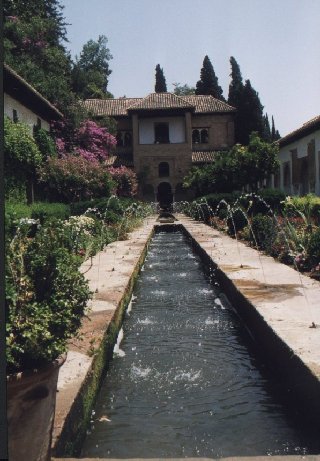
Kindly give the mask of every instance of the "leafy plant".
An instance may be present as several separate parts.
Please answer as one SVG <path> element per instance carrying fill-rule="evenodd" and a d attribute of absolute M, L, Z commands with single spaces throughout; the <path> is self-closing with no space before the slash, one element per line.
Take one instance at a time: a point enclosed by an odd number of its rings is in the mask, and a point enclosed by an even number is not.
<path fill-rule="evenodd" d="M 6 301 L 7 323 L 7 359 L 8 371 L 12 373 L 24 369 L 33 368 L 53 360 L 66 350 L 68 339 L 75 335 L 81 323 L 90 294 L 87 282 L 84 277 L 78 270 L 80 259 L 70 252 L 61 224 L 57 220 L 56 225 L 41 228 L 31 240 L 20 230 L 8 245 L 6 269 Z"/>
<path fill-rule="evenodd" d="M 272 245 L 276 239 L 277 233 L 276 225 L 272 217 L 263 215 L 262 214 L 258 214 L 252 218 L 251 224 L 252 238 L 258 245 L 261 249 L 269 251 L 271 250 Z"/>

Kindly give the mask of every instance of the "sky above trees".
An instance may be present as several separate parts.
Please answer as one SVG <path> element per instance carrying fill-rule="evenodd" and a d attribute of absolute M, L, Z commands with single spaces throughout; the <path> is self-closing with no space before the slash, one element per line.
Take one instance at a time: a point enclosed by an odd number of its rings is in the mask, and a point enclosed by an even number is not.
<path fill-rule="evenodd" d="M 115 96 L 141 97 L 154 90 L 154 67 L 159 63 L 164 72 L 168 91 L 174 91 L 173 82 L 195 86 L 199 78 L 205 55 L 209 56 L 225 98 L 227 98 L 231 70 L 229 60 L 233 55 L 239 63 L 244 80 L 249 79 L 258 93 L 265 112 L 274 115 L 276 125 L 281 135 L 285 135 L 319 113 L 320 87 L 320 63 L 317 45 L 320 41 L 320 29 L 318 25 L 320 14 L 320 2 L 316 0 L 269 0 L 265 2 L 258 0 L 197 0 L 164 0 L 160 3 L 156 0 L 90 0 L 62 0 L 66 22 L 69 42 L 66 46 L 73 57 L 80 54 L 84 43 L 91 39 L 97 40 L 99 35 L 105 35 L 113 58 L 110 62 L 111 74 L 109 78 L 108 90 Z"/>

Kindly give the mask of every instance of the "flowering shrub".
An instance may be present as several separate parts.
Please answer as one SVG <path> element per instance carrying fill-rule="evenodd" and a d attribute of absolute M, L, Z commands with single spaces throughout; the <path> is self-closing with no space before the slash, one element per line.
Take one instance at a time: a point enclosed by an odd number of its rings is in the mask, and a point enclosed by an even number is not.
<path fill-rule="evenodd" d="M 94 122 L 90 120 L 85 120 L 80 126 L 80 127 L 75 133 L 75 137 L 76 141 L 79 146 L 75 148 L 75 151 L 81 156 L 89 160 L 97 160 L 101 162 L 107 159 L 109 155 L 110 151 L 116 144 L 116 138 L 108 132 L 106 128 L 100 127 Z"/>
<path fill-rule="evenodd" d="M 116 195 L 124 197 L 132 197 L 137 194 L 138 186 L 138 182 L 137 177 L 135 172 L 128 168 L 124 166 L 117 168 L 112 167 L 108 169 L 109 172 L 116 183 Z"/>
<path fill-rule="evenodd" d="M 57 191 L 61 197 L 71 202 L 96 197 L 109 196 L 114 185 L 109 172 L 100 164 L 96 161 L 90 161 L 82 157 L 78 157 L 73 155 L 66 155 L 61 158 L 49 158 L 46 163 L 39 170 L 40 180 L 47 183 L 48 187 Z"/>

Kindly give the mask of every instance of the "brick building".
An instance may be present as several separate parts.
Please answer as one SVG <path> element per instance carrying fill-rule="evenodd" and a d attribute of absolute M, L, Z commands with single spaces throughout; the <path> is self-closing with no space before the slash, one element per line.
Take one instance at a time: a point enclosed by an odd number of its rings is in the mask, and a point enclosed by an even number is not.
<path fill-rule="evenodd" d="M 214 161 L 214 151 L 228 149 L 234 145 L 234 117 L 235 109 L 227 104 L 210 96 L 193 95 L 181 97 L 171 93 L 152 93 L 144 98 L 126 98 L 101 100 L 91 99 L 85 101 L 85 105 L 94 117 L 112 116 L 117 122 L 117 137 L 118 143 L 115 153 L 109 160 L 109 164 L 115 166 L 125 165 L 132 168 L 137 172 L 141 185 L 140 196 L 147 200 L 158 201 L 163 204 L 177 200 L 182 200 L 186 198 L 185 193 L 182 189 L 182 182 L 184 177 L 193 165 L 198 165 Z"/>

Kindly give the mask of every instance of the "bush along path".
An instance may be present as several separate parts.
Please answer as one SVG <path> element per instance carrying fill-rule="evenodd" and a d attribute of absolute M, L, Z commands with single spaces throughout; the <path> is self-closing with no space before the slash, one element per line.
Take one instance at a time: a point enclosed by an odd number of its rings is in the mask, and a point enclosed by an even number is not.
<path fill-rule="evenodd" d="M 320 280 L 320 198 L 310 194 L 304 197 L 284 197 L 282 192 L 265 190 L 260 194 L 226 194 L 225 199 L 223 194 L 213 194 L 203 197 L 183 207 L 187 214 L 195 219 L 203 221 L 217 229 L 227 233 L 238 240 L 242 240 L 251 246 L 276 258 L 281 262 L 289 265 L 311 277 Z"/>

